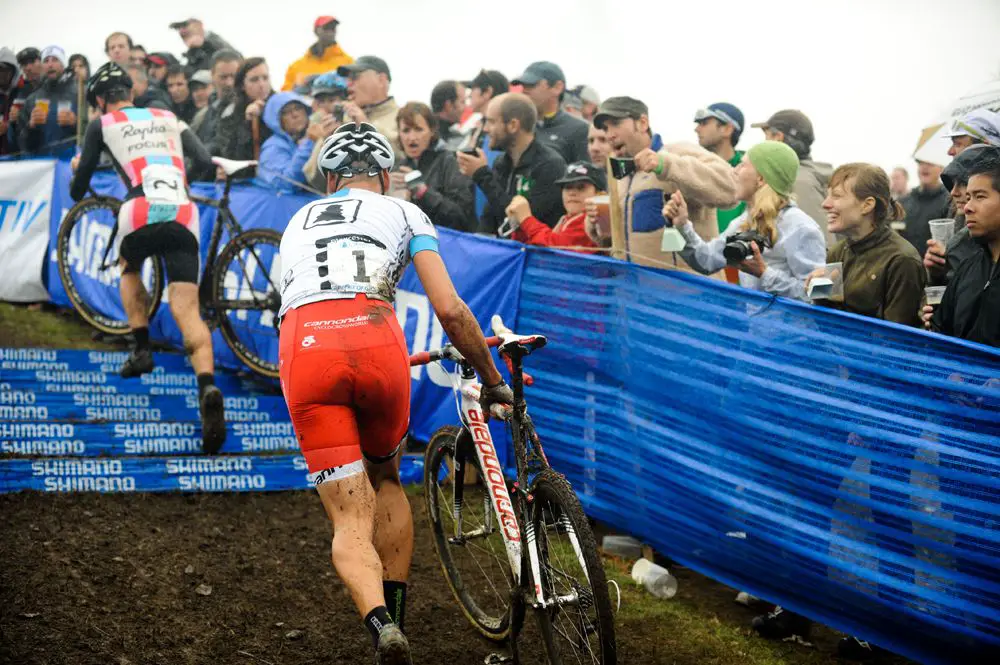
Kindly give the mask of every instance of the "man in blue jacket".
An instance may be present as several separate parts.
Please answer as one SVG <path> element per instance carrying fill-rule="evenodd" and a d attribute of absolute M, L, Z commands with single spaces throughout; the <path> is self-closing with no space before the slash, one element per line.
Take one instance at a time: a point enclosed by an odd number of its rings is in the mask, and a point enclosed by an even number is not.
<path fill-rule="evenodd" d="M 303 169 L 313 150 L 314 143 L 306 134 L 309 123 L 310 104 L 307 98 L 292 92 L 280 92 L 271 96 L 266 105 L 263 114 L 263 121 L 274 133 L 262 145 L 259 161 L 257 181 L 261 184 L 286 193 L 295 193 L 301 190 L 293 183 L 305 183 Z"/>
<path fill-rule="evenodd" d="M 64 50 L 57 46 L 49 46 L 41 51 L 43 66 L 43 78 L 40 87 L 28 97 L 23 112 L 23 120 L 20 124 L 19 148 L 23 151 L 42 156 L 71 157 L 76 146 L 73 140 L 76 134 L 78 83 L 73 71 L 66 69 L 67 61 Z"/>

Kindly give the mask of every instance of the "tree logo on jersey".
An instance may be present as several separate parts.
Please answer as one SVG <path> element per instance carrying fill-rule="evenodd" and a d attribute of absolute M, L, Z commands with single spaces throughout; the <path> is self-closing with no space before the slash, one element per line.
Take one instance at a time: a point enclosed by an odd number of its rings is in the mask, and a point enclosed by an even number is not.
<path fill-rule="evenodd" d="M 338 199 L 334 200 L 326 200 L 318 202 L 309 209 L 303 227 L 304 231 L 319 226 L 352 223 L 356 221 L 361 201 L 356 199 Z"/>

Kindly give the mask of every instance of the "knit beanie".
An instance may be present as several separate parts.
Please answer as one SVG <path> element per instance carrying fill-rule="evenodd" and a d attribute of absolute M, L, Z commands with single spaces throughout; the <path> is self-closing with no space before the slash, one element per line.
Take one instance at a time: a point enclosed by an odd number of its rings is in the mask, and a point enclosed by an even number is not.
<path fill-rule="evenodd" d="M 768 140 L 751 147 L 747 153 L 747 157 L 755 169 L 769 186 L 780 195 L 789 197 L 792 193 L 799 166 L 799 160 L 794 150 L 783 142 L 772 141 Z"/>

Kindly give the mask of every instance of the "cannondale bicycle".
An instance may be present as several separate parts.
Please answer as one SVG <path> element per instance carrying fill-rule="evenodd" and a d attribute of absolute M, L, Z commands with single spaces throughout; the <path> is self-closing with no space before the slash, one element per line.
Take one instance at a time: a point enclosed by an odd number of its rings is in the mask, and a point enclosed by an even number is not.
<path fill-rule="evenodd" d="M 523 370 L 523 358 L 547 344 L 543 335 L 514 335 L 496 315 L 491 323 L 495 335 L 486 342 L 497 349 L 511 371 L 514 405 L 506 419 L 511 431 L 517 478 L 507 479 L 478 400 L 480 387 L 471 366 L 452 345 L 411 356 L 411 366 L 447 359 L 458 364 L 461 426 L 445 426 L 434 432 L 426 452 L 424 482 L 426 508 L 432 527 L 434 544 L 447 582 L 468 620 L 486 638 L 509 645 L 510 655 L 492 654 L 487 663 L 519 662 L 518 638 L 528 609 L 535 615 L 548 660 L 554 665 L 582 663 L 613 665 L 617 657 L 610 592 L 593 533 L 569 481 L 550 467 L 525 404 L 524 385 L 532 380 Z"/>
<path fill-rule="evenodd" d="M 217 328 L 236 356 L 256 373 L 270 377 L 278 376 L 278 346 L 277 317 L 280 307 L 280 232 L 270 229 L 243 229 L 230 209 L 230 192 L 234 175 L 257 164 L 252 161 L 238 161 L 213 158 L 226 174 L 224 190 L 219 200 L 190 195 L 191 201 L 218 211 L 201 276 L 199 290 L 202 315 L 211 328 Z M 82 318 L 99 331 L 111 335 L 125 335 L 131 331 L 116 287 L 121 273 L 118 261 L 118 214 L 122 201 L 114 197 L 98 195 L 91 190 L 91 197 L 82 200 L 68 211 L 60 226 L 57 241 L 57 260 L 60 277 L 68 298 Z M 160 257 L 149 257 L 139 271 L 147 293 L 147 315 L 151 321 L 161 304 L 164 288 L 164 266 Z"/>

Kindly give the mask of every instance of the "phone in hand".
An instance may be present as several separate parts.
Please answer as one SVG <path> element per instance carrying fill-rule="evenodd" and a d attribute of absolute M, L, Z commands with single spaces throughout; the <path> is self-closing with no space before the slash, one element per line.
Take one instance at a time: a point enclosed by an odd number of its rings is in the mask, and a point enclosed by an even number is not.
<path fill-rule="evenodd" d="M 636 166 L 634 160 L 630 158 L 624 158 L 610 157 L 610 161 L 612 174 L 615 179 L 621 179 L 633 174 L 636 172 Z"/>
<path fill-rule="evenodd" d="M 473 157 L 478 157 L 479 153 L 476 147 L 471 147 L 460 150 L 460 152 Z"/>
<path fill-rule="evenodd" d="M 418 187 L 426 182 L 421 171 L 417 170 L 413 170 L 405 174 L 404 178 L 404 182 L 407 188 L 411 190 L 418 188 Z"/>

